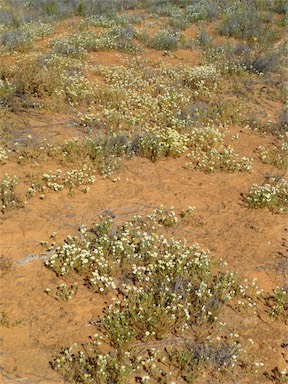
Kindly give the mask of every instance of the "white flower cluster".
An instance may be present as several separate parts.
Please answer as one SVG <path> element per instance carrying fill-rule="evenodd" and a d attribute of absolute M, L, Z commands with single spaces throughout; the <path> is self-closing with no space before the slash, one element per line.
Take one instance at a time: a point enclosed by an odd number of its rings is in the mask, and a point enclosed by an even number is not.
<path fill-rule="evenodd" d="M 140 155 L 148 158 L 155 161 L 161 158 L 170 156 L 175 157 L 188 150 L 186 144 L 188 141 L 187 135 L 179 134 L 177 131 L 170 128 L 165 129 L 156 129 L 144 130 L 139 136 L 137 152 Z"/>
<path fill-rule="evenodd" d="M 269 295 L 269 293 L 265 298 L 266 302 L 270 309 L 268 314 L 272 317 L 279 318 L 283 318 L 284 321 L 287 317 L 287 308 L 288 296 L 287 292 L 283 287 L 279 287 L 277 286 L 273 291 L 273 293 Z"/>
<path fill-rule="evenodd" d="M 186 107 L 191 99 L 191 92 L 175 87 L 175 79 L 169 78 L 162 68 L 152 67 L 145 68 L 140 62 L 132 60 L 128 68 L 121 66 L 106 67 L 100 66 L 94 69 L 97 74 L 104 76 L 107 83 L 107 88 L 104 93 L 103 87 L 98 89 L 99 101 L 103 109 L 103 114 L 98 115 L 101 120 L 108 126 L 114 130 L 125 129 L 130 132 L 153 128 L 164 128 L 169 127 L 180 130 L 185 128 L 185 123 L 179 117 L 183 108 Z"/>
<path fill-rule="evenodd" d="M 10 151 L 0 146 L 0 164 L 4 162 L 4 160 L 7 160 L 8 158 L 9 153 Z"/>
<path fill-rule="evenodd" d="M 67 284 L 63 283 L 58 286 L 56 290 L 55 297 L 57 300 L 61 300 L 66 301 L 71 300 L 76 294 L 78 289 L 78 285 L 77 282 L 75 282 L 69 286 Z M 46 288 L 45 291 L 48 295 L 51 295 L 51 290 L 50 288 Z"/>
<path fill-rule="evenodd" d="M 28 189 L 26 193 L 27 197 L 32 197 L 37 192 L 44 192 L 47 188 L 54 191 L 61 191 L 67 186 L 69 190 L 70 195 L 73 195 L 75 188 L 83 185 L 87 187 L 83 190 L 86 194 L 89 190 L 88 185 L 92 185 L 95 181 L 95 171 L 85 165 L 82 169 L 69 171 L 63 174 L 61 170 L 57 169 L 55 174 L 50 173 L 46 173 L 42 175 L 40 182 L 36 182 L 31 185 Z"/>
<path fill-rule="evenodd" d="M 88 17 L 81 22 L 79 28 L 82 29 L 88 26 L 100 27 L 105 28 L 113 28 L 124 25 L 128 23 L 127 18 L 122 15 L 116 15 L 98 15 L 97 16 L 93 15 L 89 17 Z"/>
<path fill-rule="evenodd" d="M 1 183 L 0 186 L 0 194 L 1 208 L 2 212 L 10 208 L 22 207 L 23 205 L 17 194 L 15 189 L 18 184 L 18 180 L 19 180 L 17 176 L 10 177 L 9 175 L 5 174 L 4 178 Z"/>
<path fill-rule="evenodd" d="M 123 45 L 119 44 L 119 40 L 121 36 L 122 29 L 118 27 L 111 30 L 96 33 L 90 30 L 81 30 L 67 37 L 62 37 L 53 39 L 50 45 L 53 49 L 54 53 L 68 57 L 77 58 L 83 59 L 87 53 L 92 51 L 94 52 L 106 50 L 120 49 L 128 50 L 133 48 L 133 43 L 128 36 L 122 41 Z"/>
<path fill-rule="evenodd" d="M 139 338 L 155 335 L 159 337 L 169 329 L 187 329 L 190 321 L 216 321 L 219 304 L 232 299 L 237 293 L 236 275 L 220 271 L 217 275 L 210 274 L 213 268 L 221 268 L 221 261 L 217 265 L 208 257 L 208 253 L 201 250 L 198 244 L 189 247 L 185 241 L 180 241 L 159 236 L 155 231 L 158 227 L 169 227 L 177 224 L 182 217 L 193 212 L 193 208 L 189 208 L 185 214 L 176 215 L 173 208 L 167 211 L 163 206 L 145 218 L 138 216 L 131 221 L 116 229 L 113 222 L 110 218 L 97 224 L 92 230 L 93 236 L 87 231 L 85 227 L 81 227 L 81 237 L 68 237 L 65 244 L 57 248 L 46 264 L 50 268 L 60 275 L 65 276 L 74 271 L 82 274 L 93 289 L 100 293 L 106 293 L 110 290 L 121 290 L 127 297 L 124 313 L 136 323 L 129 328 L 137 329 Z M 218 303 L 214 308 L 213 301 Z M 113 306 L 115 314 L 117 308 Z"/>
<path fill-rule="evenodd" d="M 189 138 L 189 144 L 193 149 L 187 157 L 191 160 L 187 165 L 188 168 L 193 168 L 202 170 L 206 172 L 212 172 L 218 170 L 231 172 L 240 171 L 245 171 L 250 172 L 252 169 L 252 159 L 245 157 L 240 158 L 234 151 L 233 147 L 224 143 L 225 136 L 219 129 L 207 127 L 208 128 L 200 128 L 193 130 Z"/>
<path fill-rule="evenodd" d="M 284 179 L 277 181 L 275 179 L 271 179 L 269 182 L 262 185 L 253 185 L 248 193 L 247 198 L 248 203 L 251 208 L 262 208 L 267 207 L 272 210 L 281 211 L 286 211 L 288 208 L 288 182 Z"/>
<path fill-rule="evenodd" d="M 275 147 L 277 146 L 271 146 L 273 147 L 267 149 L 263 146 L 259 146 L 258 150 L 261 161 L 265 164 L 270 164 L 275 166 L 281 169 L 286 169 L 288 165 L 288 142 L 283 142 L 280 148 Z"/>
<path fill-rule="evenodd" d="M 18 50 L 24 51 L 27 49 L 31 48 L 34 42 L 54 33 L 54 27 L 52 23 L 38 21 L 38 22 L 31 21 L 24 23 L 16 29 L 9 28 L 5 28 L 4 33 L 1 37 L 2 43 L 2 48 L 7 51 Z M 2 32 L 1 27 L 0 28 L 0 32 Z"/>

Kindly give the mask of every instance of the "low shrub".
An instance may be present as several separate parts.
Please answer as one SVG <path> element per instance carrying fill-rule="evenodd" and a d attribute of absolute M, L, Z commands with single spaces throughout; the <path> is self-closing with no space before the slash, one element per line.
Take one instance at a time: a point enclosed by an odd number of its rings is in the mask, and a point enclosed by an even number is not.
<path fill-rule="evenodd" d="M 287 142 L 283 142 L 280 148 L 275 147 L 277 146 L 271 146 L 273 147 L 267 149 L 263 146 L 260 146 L 258 149 L 259 156 L 261 160 L 264 164 L 270 164 L 280 169 L 287 169 L 288 165 L 288 144 Z"/>
<path fill-rule="evenodd" d="M 52 367 L 70 382 L 79 382 L 105 384 L 109 381 L 124 384 L 136 378 L 142 383 L 148 383 L 150 377 L 157 382 L 170 382 L 180 377 L 189 383 L 193 383 L 198 375 L 216 370 L 221 376 L 241 363 L 241 355 L 244 349 L 238 340 L 239 334 L 234 336 L 224 324 L 217 328 L 218 314 L 227 302 L 232 302 L 233 298 L 238 297 L 250 303 L 251 299 L 246 288 L 239 284 L 235 273 L 227 272 L 222 261 L 216 262 L 208 257 L 208 252 L 201 250 L 198 244 L 188 246 L 186 242 L 158 235 L 158 231 L 180 224 L 182 215 L 177 215 L 173 209 L 169 210 L 161 207 L 147 217 L 137 216 L 122 225 L 116 225 L 112 217 L 103 218 L 88 231 L 84 226 L 80 226 L 80 236 L 68 236 L 64 244 L 57 248 L 45 265 L 62 278 L 78 272 L 85 280 L 88 287 L 100 294 L 104 295 L 110 292 L 118 296 L 113 303 L 105 307 L 102 315 L 95 322 L 98 332 L 82 348 L 75 344 L 60 351 L 52 362 Z M 193 215 L 193 209 L 188 209 L 189 213 Z M 211 324 L 216 326 L 214 334 Z"/>
<path fill-rule="evenodd" d="M 167 128 L 163 130 L 148 130 L 143 132 L 138 135 L 132 144 L 132 147 L 136 154 L 140 156 L 146 157 L 154 162 L 161 158 L 164 158 L 169 156 L 176 157 L 188 149 L 186 145 L 188 141 L 187 136 L 179 134 L 176 130 Z"/>
<path fill-rule="evenodd" d="M 6 50 L 13 51 L 15 50 L 20 51 L 26 51 L 32 48 L 33 44 L 35 41 L 53 33 L 54 29 L 51 23 L 32 22 L 28 23 L 24 23 L 21 27 L 14 29 L 6 31 L 0 35 L 0 43 Z"/>
<path fill-rule="evenodd" d="M 277 34 L 273 28 L 271 12 L 262 10 L 252 1 L 250 5 L 246 2 L 236 2 L 234 6 L 231 7 L 224 17 L 224 18 L 218 29 L 219 33 L 228 36 L 232 36 L 241 40 L 249 43 L 256 39 L 260 45 L 268 47 L 273 42 L 276 40 Z"/>
<path fill-rule="evenodd" d="M 288 207 L 288 183 L 285 179 L 281 179 L 277 181 L 275 178 L 271 178 L 270 180 L 262 185 L 253 185 L 247 195 L 247 201 L 250 208 L 264 208 L 266 207 L 270 210 L 274 212 L 280 212 L 287 211 Z"/>
<path fill-rule="evenodd" d="M 148 46 L 151 48 L 158 50 L 167 50 L 171 51 L 176 50 L 179 46 L 179 36 L 177 33 L 167 30 L 161 30 L 156 33 L 155 37 L 149 39 Z"/>
<path fill-rule="evenodd" d="M 220 15 L 221 11 L 221 1 L 217 0 L 216 1 L 208 0 L 192 0 L 190 4 L 190 5 L 187 6 L 185 14 L 186 14 L 186 18 L 192 23 L 196 23 L 195 22 L 204 20 L 208 21 L 212 21 Z"/>
<path fill-rule="evenodd" d="M 235 154 L 234 149 L 229 145 L 225 145 L 224 141 L 225 135 L 216 129 L 206 128 L 198 128 L 193 131 L 189 137 L 188 144 L 193 149 L 187 157 L 190 161 L 190 162 L 186 164 L 188 168 L 192 168 L 202 170 L 205 172 L 213 172 L 218 170 L 230 172 L 243 171 L 250 172 L 252 169 L 252 162 L 250 158 L 243 157 L 239 159 L 237 154 Z"/>
<path fill-rule="evenodd" d="M 0 188 L 1 211 L 4 212 L 7 210 L 14 208 L 23 207 L 24 203 L 17 192 L 16 191 L 16 187 L 18 183 L 18 177 L 14 175 L 12 179 L 7 173 L 1 183 Z"/>

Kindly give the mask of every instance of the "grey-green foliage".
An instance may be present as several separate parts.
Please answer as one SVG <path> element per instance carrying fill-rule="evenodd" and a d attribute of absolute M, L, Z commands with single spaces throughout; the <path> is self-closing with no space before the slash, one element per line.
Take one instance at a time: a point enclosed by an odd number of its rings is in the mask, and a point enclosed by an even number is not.
<path fill-rule="evenodd" d="M 149 42 L 148 41 L 148 46 L 157 50 L 175 50 L 178 48 L 179 44 L 179 35 L 173 31 L 171 31 L 163 29 L 158 31 L 154 38 L 151 38 Z"/>
<path fill-rule="evenodd" d="M 82 16 L 103 15 L 109 16 L 114 15 L 119 11 L 123 11 L 134 8 L 140 4 L 135 0 L 126 0 L 122 1 L 112 0 L 108 0 L 104 1 L 100 0 L 32 0 L 25 1 L 19 0 L 4 0 L 5 5 L 0 11 L 0 22 L 8 26 L 18 27 L 23 24 L 29 21 L 41 20 L 42 21 L 54 19 L 62 19 L 70 17 L 74 15 Z"/>
<path fill-rule="evenodd" d="M 22 25 L 15 29 L 4 29 L 3 33 L 0 36 L 0 44 L 4 47 L 9 50 L 19 50 L 23 51 L 32 47 L 34 41 L 42 38 L 48 35 L 53 33 L 54 29 L 51 23 L 34 22 L 30 22 Z"/>
<path fill-rule="evenodd" d="M 221 6 L 223 2 L 224 1 L 218 0 L 192 0 L 190 5 L 186 8 L 186 17 L 189 21 L 194 22 L 201 20 L 211 21 L 218 17 L 221 12 L 222 8 Z"/>
<path fill-rule="evenodd" d="M 124 27 L 116 27 L 100 34 L 98 34 L 85 30 L 75 33 L 68 37 L 54 39 L 51 44 L 54 53 L 58 55 L 76 58 L 83 58 L 87 52 L 94 52 L 102 50 L 108 50 L 112 49 L 126 51 L 135 51 L 136 47 L 134 43 L 134 39 L 135 33 L 134 28 L 128 25 Z"/>
<path fill-rule="evenodd" d="M 276 39 L 276 35 L 274 31 L 271 27 L 272 17 L 271 9 L 264 7 L 262 9 L 256 1 L 248 2 L 247 1 L 241 2 L 237 1 L 229 9 L 219 27 L 219 32 L 224 35 L 231 36 L 244 40 L 251 41 L 256 38 L 259 43 L 268 45 Z"/>
<path fill-rule="evenodd" d="M 250 44 L 245 41 L 240 42 L 236 45 L 229 43 L 216 46 L 212 42 L 208 45 L 205 46 L 204 54 L 207 62 L 215 63 L 222 73 L 237 73 L 241 74 L 245 71 L 261 74 L 272 72 L 281 71 L 284 66 L 285 60 L 285 53 L 283 48 L 275 49 L 259 50 L 257 39 L 256 37 Z"/>

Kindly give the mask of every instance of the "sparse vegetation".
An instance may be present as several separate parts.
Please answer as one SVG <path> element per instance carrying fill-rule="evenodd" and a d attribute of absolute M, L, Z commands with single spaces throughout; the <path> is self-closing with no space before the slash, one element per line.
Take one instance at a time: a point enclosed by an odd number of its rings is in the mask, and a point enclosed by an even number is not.
<path fill-rule="evenodd" d="M 210 336 L 205 342 L 195 336 L 200 333 L 208 335 L 209 325 L 218 321 L 218 315 L 225 303 L 238 296 L 241 300 L 250 302 L 250 297 L 244 286 L 238 284 L 236 274 L 225 271 L 225 263 L 215 262 L 208 257 L 208 253 L 200 249 L 199 245 L 188 246 L 186 242 L 169 239 L 157 234 L 161 228 L 177 225 L 182 218 L 174 213 L 161 207 L 145 218 L 138 216 L 118 228 L 110 217 L 102 220 L 89 231 L 84 226 L 80 228 L 81 237 L 68 237 L 65 244 L 57 248 L 46 265 L 60 276 L 68 276 L 75 272 L 80 274 L 94 291 L 106 295 L 110 290 L 120 298 L 104 310 L 105 314 L 99 321 L 99 331 L 103 336 L 96 336 L 83 350 L 68 348 L 54 360 L 53 365 L 55 369 L 63 374 L 66 380 L 105 383 L 113 377 L 118 382 L 126 382 L 130 377 L 140 374 L 143 380 L 145 370 L 156 380 L 162 377 L 173 381 L 175 372 L 184 378 L 186 382 L 193 383 L 201 371 L 216 368 L 220 371 L 227 368 L 233 369 L 241 355 L 242 348 L 232 337 L 229 341 L 218 335 L 214 342 Z M 164 340 L 159 351 L 148 350 L 141 359 L 135 352 L 135 346 L 158 341 Z M 105 357 L 101 347 L 103 339 L 113 350 Z M 173 367 L 169 379 L 168 360 Z M 173 340 L 177 340 L 174 347 L 167 347 Z M 178 349 L 177 343 L 185 345 L 184 349 Z M 159 364 L 167 359 L 161 371 Z M 194 214 L 190 207 L 187 212 Z M 195 339 L 191 344 L 187 341 Z"/>
<path fill-rule="evenodd" d="M 12 381 L 31 374 L 55 382 L 62 376 L 67 383 L 103 384 L 152 383 L 169 384 L 200 383 L 286 383 L 282 335 L 287 315 L 287 288 L 284 281 L 286 243 L 288 196 L 286 173 L 288 165 L 287 132 L 287 96 L 285 27 L 287 23 L 287 2 L 280 0 L 70 0 L 3 0 L 0 5 L 0 154 L 1 248 L 0 266 L 3 295 L 0 323 L 4 335 L 0 341 L 4 351 L 3 372 Z M 24 345 L 13 327 L 20 324 L 30 341 Z M 18 361 L 12 373 L 9 356 Z M 175 203 L 176 208 L 167 209 L 163 204 Z M 264 290 L 256 284 L 256 276 L 261 279 Z M 267 268 L 274 273 L 261 274 Z M 14 320 L 21 311 L 21 321 Z M 226 262 L 233 264 L 232 273 Z M 38 367 L 39 352 L 42 360 Z"/>
<path fill-rule="evenodd" d="M 10 259 L 6 257 L 2 256 L 0 258 L 0 277 L 2 277 L 8 273 L 12 270 L 12 263 Z"/>
<path fill-rule="evenodd" d="M 287 314 L 288 310 L 287 305 L 287 293 L 284 288 L 276 287 L 273 291 L 273 293 L 265 297 L 267 304 L 270 309 L 269 314 L 272 317 L 284 319 L 287 318 Z"/>

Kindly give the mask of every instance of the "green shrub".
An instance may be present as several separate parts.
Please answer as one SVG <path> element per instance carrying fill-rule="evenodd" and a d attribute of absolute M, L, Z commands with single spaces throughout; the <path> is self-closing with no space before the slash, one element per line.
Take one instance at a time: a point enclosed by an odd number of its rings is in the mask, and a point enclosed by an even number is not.
<path fill-rule="evenodd" d="M 252 208 L 262 208 L 266 207 L 273 211 L 279 212 L 288 210 L 288 182 L 282 178 L 278 181 L 273 178 L 266 183 L 262 185 L 253 185 L 247 195 L 247 201 L 251 209 Z"/>
<path fill-rule="evenodd" d="M 161 158 L 164 158 L 169 156 L 176 157 L 188 149 L 186 145 L 187 141 L 188 141 L 186 136 L 180 134 L 176 131 L 172 129 L 167 128 L 166 130 L 148 130 L 141 133 L 134 141 L 132 147 L 137 155 L 149 158 L 151 160 L 154 162 Z"/>
<path fill-rule="evenodd" d="M 233 335 L 225 336 L 224 323 L 211 337 L 211 324 L 218 322 L 218 314 L 227 302 L 238 296 L 251 304 L 245 288 L 239 284 L 235 273 L 229 273 L 221 261 L 216 262 L 208 257 L 208 252 L 201 250 L 198 244 L 188 246 L 186 242 L 158 235 L 158 231 L 177 225 L 186 215 L 177 215 L 174 211 L 161 207 L 146 217 L 137 216 L 122 225 L 116 225 L 112 217 L 103 218 L 88 231 L 83 225 L 80 229 L 80 236 L 68 236 L 64 244 L 57 248 L 45 265 L 63 277 L 79 272 L 89 287 L 101 295 L 111 291 L 118 295 L 113 303 L 104 308 L 103 314 L 97 321 L 97 333 L 82 348 L 76 345 L 63 349 L 52 362 L 52 366 L 70 382 L 77 382 L 105 384 L 109 381 L 124 384 L 137 377 L 141 383 L 148 383 L 149 376 L 157 382 L 171 382 L 177 376 L 183 378 L 186 382 L 193 383 L 200 372 L 207 372 L 217 369 L 219 375 L 238 364 L 243 348 Z M 149 347 L 156 344 L 157 348 Z"/>
<path fill-rule="evenodd" d="M 16 191 L 16 187 L 18 183 L 18 177 L 14 176 L 12 178 L 6 174 L 0 185 L 0 192 L 1 208 L 2 212 L 4 212 L 9 209 L 14 208 L 23 207 L 24 205 L 23 201 L 20 198 L 17 192 Z"/>
<path fill-rule="evenodd" d="M 266 304 L 269 308 L 269 314 L 271 317 L 278 318 L 285 320 L 287 317 L 288 312 L 287 307 L 288 297 L 287 293 L 285 289 L 281 287 L 277 287 L 273 290 L 273 294 L 268 294 L 265 296 L 265 300 Z"/>
<path fill-rule="evenodd" d="M 251 171 L 252 167 L 251 159 L 244 157 L 239 159 L 237 153 L 236 155 L 233 148 L 229 145 L 225 145 L 224 141 L 225 135 L 216 129 L 206 128 L 198 128 L 193 131 L 189 137 L 188 145 L 192 147 L 192 151 L 187 157 L 190 161 L 187 165 L 187 167 L 202 170 L 209 173 L 218 170 L 230 172 L 241 171 Z"/>
<path fill-rule="evenodd" d="M 168 50 L 172 51 L 177 49 L 179 45 L 179 37 L 177 34 L 167 30 L 162 30 L 158 31 L 155 37 L 151 38 L 148 44 L 149 47 L 158 50 Z"/>
<path fill-rule="evenodd" d="M 6 49 L 10 51 L 18 50 L 19 51 L 25 51 L 31 49 L 35 41 L 53 33 L 54 29 L 51 23 L 31 22 L 29 23 L 24 23 L 21 27 L 14 29 L 6 31 L 0 35 L 0 44 Z"/>
<path fill-rule="evenodd" d="M 273 28 L 272 24 L 271 13 L 260 9 L 255 3 L 251 2 L 251 4 L 236 2 L 234 6 L 228 11 L 218 29 L 220 34 L 227 36 L 232 36 L 241 40 L 249 43 L 256 39 L 263 46 L 269 46 L 276 38 L 276 33 Z"/>
<path fill-rule="evenodd" d="M 283 142 L 280 148 L 275 147 L 277 146 L 271 146 L 273 147 L 267 149 L 263 146 L 259 146 L 258 151 L 261 161 L 265 164 L 270 164 L 279 168 L 280 169 L 287 169 L 288 165 L 288 142 Z"/>
<path fill-rule="evenodd" d="M 210 21 L 211 21 L 218 17 L 221 12 L 221 1 L 217 0 L 192 0 L 190 5 L 187 6 L 185 13 L 186 19 L 188 20 L 192 23 L 194 23 L 201 20 Z"/>

